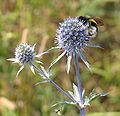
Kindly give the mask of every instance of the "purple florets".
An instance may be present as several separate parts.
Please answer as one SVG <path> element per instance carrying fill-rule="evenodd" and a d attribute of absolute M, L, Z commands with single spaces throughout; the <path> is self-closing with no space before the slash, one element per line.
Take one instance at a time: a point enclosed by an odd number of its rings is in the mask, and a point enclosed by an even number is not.
<path fill-rule="evenodd" d="M 33 48 L 34 47 L 32 47 L 29 45 L 25 43 L 23 43 L 21 44 L 16 47 L 15 54 L 15 58 L 19 60 L 18 61 L 22 64 L 29 63 L 33 61 L 34 61 L 35 56 L 35 52 Z"/>
<path fill-rule="evenodd" d="M 58 47 L 63 48 L 66 52 L 69 55 L 74 53 L 75 52 L 79 52 L 85 45 L 86 47 L 87 42 L 92 38 L 94 38 L 88 34 L 90 34 L 89 30 L 90 32 L 90 23 L 88 22 L 84 23 L 83 21 L 78 20 L 78 17 L 75 18 L 69 18 L 63 21 L 65 22 L 61 23 L 60 24 L 60 25 L 58 29 L 57 28 L 56 40 L 57 38 L 57 43 Z"/>

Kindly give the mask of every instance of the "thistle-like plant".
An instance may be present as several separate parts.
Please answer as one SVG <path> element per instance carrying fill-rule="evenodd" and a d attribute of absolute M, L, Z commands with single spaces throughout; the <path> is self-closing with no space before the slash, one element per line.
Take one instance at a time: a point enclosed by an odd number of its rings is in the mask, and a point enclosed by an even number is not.
<path fill-rule="evenodd" d="M 40 57 L 44 54 L 48 53 L 48 51 L 37 55 L 36 54 L 34 48 L 35 50 L 35 44 L 32 46 L 31 46 L 26 43 L 21 43 L 23 44 L 18 45 L 15 50 L 15 58 L 6 59 L 13 62 L 14 63 L 18 63 L 20 66 L 21 64 L 21 66 L 17 73 L 16 78 L 25 66 L 26 65 L 28 64 L 30 67 L 31 71 L 35 74 L 34 68 L 36 70 L 38 74 L 42 77 L 43 81 L 42 82 L 38 82 L 36 85 L 40 83 L 41 83 L 45 82 L 44 83 L 48 82 L 50 83 L 59 91 L 64 95 L 70 99 L 70 100 L 74 102 L 74 100 L 71 95 L 67 92 L 66 92 L 54 82 L 53 82 L 51 78 L 51 74 L 50 71 L 46 71 L 42 65 L 41 64 L 43 64 L 43 63 L 35 59 L 39 57 Z M 35 65 L 34 62 L 40 63 L 40 67 L 40 68 Z"/>
<path fill-rule="evenodd" d="M 15 50 L 15 58 L 6 59 L 8 60 L 14 62 L 12 63 L 17 63 L 21 66 L 19 70 L 18 71 L 16 76 L 20 75 L 19 74 L 25 66 L 26 65 L 28 64 L 32 72 L 35 74 L 34 68 L 43 79 L 43 82 L 48 82 L 52 84 L 55 88 L 68 98 L 70 99 L 70 101 L 60 102 L 53 105 L 52 107 L 54 107 L 60 104 L 62 104 L 62 108 L 66 105 L 68 104 L 77 106 L 80 111 L 81 116 L 85 116 L 85 107 L 86 105 L 90 105 L 90 102 L 94 99 L 99 96 L 104 96 L 107 94 L 99 93 L 101 94 L 96 94 L 95 91 L 92 91 L 89 95 L 84 97 L 84 92 L 81 85 L 80 74 L 78 62 L 78 56 L 80 56 L 81 60 L 86 64 L 90 71 L 91 69 L 90 65 L 84 55 L 84 48 L 87 47 L 100 47 L 96 45 L 91 45 L 89 42 L 90 40 L 95 38 L 97 35 L 98 29 L 96 24 L 93 25 L 90 21 L 85 20 L 86 18 L 85 19 L 82 15 L 81 17 L 71 18 L 66 19 L 62 22 L 57 30 L 56 35 L 56 39 L 55 43 L 57 44 L 57 47 L 53 47 L 46 52 L 36 55 L 35 50 L 35 45 L 31 46 L 25 43 L 18 45 Z M 78 83 L 77 87 L 74 83 L 73 86 L 73 91 L 70 91 L 66 92 L 51 79 L 51 75 L 50 70 L 55 63 L 57 63 L 65 54 L 67 57 L 67 63 L 66 68 L 68 75 L 70 70 L 70 64 L 73 56 L 76 72 L 76 78 Z M 35 59 L 45 54 L 49 52 L 49 51 L 54 49 L 55 48 L 62 49 L 63 51 L 63 53 L 56 59 L 50 64 L 49 68 L 50 69 L 46 71 L 42 65 L 41 67 L 42 62 L 41 62 Z M 34 64 L 35 62 L 40 63 L 40 69 L 39 67 L 38 67 Z M 36 85 L 40 83 L 38 81 L 38 83 Z"/>
<path fill-rule="evenodd" d="M 87 47 L 98 47 L 100 46 L 90 44 L 89 41 L 97 36 L 98 28 L 97 29 L 97 24 L 93 25 L 92 25 L 90 21 L 88 21 L 86 17 L 80 16 L 81 17 L 71 18 L 66 19 L 61 23 L 60 23 L 59 27 L 56 32 L 56 39 L 55 43 L 57 44 L 57 48 L 62 49 L 63 51 L 63 53 L 56 59 L 52 62 L 49 68 L 50 68 L 56 63 L 64 56 L 66 55 L 67 57 L 67 62 L 66 69 L 68 74 L 70 70 L 70 65 L 72 58 L 73 57 L 74 57 L 74 61 L 76 72 L 76 77 L 78 84 L 78 89 L 79 95 L 76 96 L 76 99 L 72 94 L 71 96 L 73 97 L 77 104 L 79 104 L 80 108 L 80 110 L 81 116 L 85 116 L 85 106 L 82 93 L 83 93 L 82 87 L 81 84 L 79 68 L 78 61 L 78 56 L 80 56 L 81 60 L 86 64 L 90 71 L 91 71 L 91 69 L 90 65 L 85 57 L 84 52 L 84 48 Z"/>

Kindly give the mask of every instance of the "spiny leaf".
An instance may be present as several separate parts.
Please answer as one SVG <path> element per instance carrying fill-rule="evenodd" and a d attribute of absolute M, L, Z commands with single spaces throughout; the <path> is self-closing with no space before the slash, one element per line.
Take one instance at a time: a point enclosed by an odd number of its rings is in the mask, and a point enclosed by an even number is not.
<path fill-rule="evenodd" d="M 53 47 L 48 50 L 46 51 L 48 52 L 53 51 L 60 48 L 61 47 Z"/>
<path fill-rule="evenodd" d="M 104 48 L 98 45 L 86 44 L 87 47 L 98 48 L 99 48 L 103 49 Z"/>
<path fill-rule="evenodd" d="M 51 108 L 52 108 L 59 105 L 66 105 L 64 104 L 72 105 L 76 103 L 65 101 L 63 102 L 58 102 L 52 105 Z"/>
<path fill-rule="evenodd" d="M 71 54 L 69 57 L 68 55 L 67 62 L 66 68 L 67 70 L 67 74 L 69 74 L 70 69 L 70 65 L 72 57 Z"/>
<path fill-rule="evenodd" d="M 81 60 L 83 61 L 90 71 L 91 73 L 92 71 L 91 67 L 83 53 L 82 51 L 82 49 L 79 53 Z"/>
<path fill-rule="evenodd" d="M 56 63 L 64 56 L 66 52 L 63 52 L 63 53 L 50 64 L 49 69 Z"/>
<path fill-rule="evenodd" d="M 90 102 L 99 97 L 102 97 L 107 95 L 108 94 L 104 92 L 100 93 L 96 93 L 95 90 L 96 89 L 93 89 L 88 96 L 85 96 L 84 101 L 84 105 L 90 105 Z"/>
<path fill-rule="evenodd" d="M 79 101 L 80 99 L 78 88 L 73 82 L 73 89 L 74 97 L 76 101 Z"/>
<path fill-rule="evenodd" d="M 49 81 L 45 80 L 43 81 L 38 82 L 34 85 L 36 86 L 40 84 L 47 83 Z"/>

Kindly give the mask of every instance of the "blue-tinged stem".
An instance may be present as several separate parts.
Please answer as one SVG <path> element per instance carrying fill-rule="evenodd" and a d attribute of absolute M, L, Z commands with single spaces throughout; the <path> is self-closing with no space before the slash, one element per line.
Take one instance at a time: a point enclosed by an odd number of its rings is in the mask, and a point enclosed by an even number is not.
<path fill-rule="evenodd" d="M 50 81 L 50 82 L 53 86 L 57 88 L 58 90 L 59 91 L 64 95 L 70 99 L 71 101 L 75 102 L 73 98 L 72 100 L 72 97 L 59 86 L 54 82 L 51 80 Z"/>
<path fill-rule="evenodd" d="M 78 56 L 76 52 L 74 55 L 74 60 L 76 72 L 76 77 L 78 84 L 78 89 L 80 97 L 80 108 L 81 106 L 80 112 L 81 116 L 85 116 L 85 109 L 83 103 L 82 89 L 80 77 L 80 74 L 78 62 Z M 82 106 L 83 106 L 83 107 L 82 108 Z"/>
<path fill-rule="evenodd" d="M 44 72 L 37 67 L 33 64 L 32 64 L 35 69 L 41 74 L 45 77 L 46 77 L 46 80 L 51 83 L 54 87 L 64 95 L 71 100 L 71 101 L 76 102 L 69 93 L 66 92 L 59 86 L 57 84 L 44 74 Z"/>

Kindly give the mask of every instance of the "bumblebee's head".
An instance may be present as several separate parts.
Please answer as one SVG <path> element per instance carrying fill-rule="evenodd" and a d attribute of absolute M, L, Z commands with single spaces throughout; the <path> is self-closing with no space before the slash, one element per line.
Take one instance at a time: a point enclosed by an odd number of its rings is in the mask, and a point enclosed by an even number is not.
<path fill-rule="evenodd" d="M 94 18 L 89 17 L 91 16 L 80 16 L 79 15 L 78 20 L 83 22 L 83 24 L 89 23 L 89 26 L 93 26 L 97 28 L 98 30 L 97 23 L 94 19 Z"/>
<path fill-rule="evenodd" d="M 95 37 L 96 37 L 98 30 L 98 26 L 102 26 L 103 24 L 103 20 L 98 17 L 82 16 L 80 16 L 79 15 L 78 20 L 84 23 L 82 24 L 85 25 L 88 23 L 89 24 L 88 29 L 89 36 L 94 38 Z"/>

